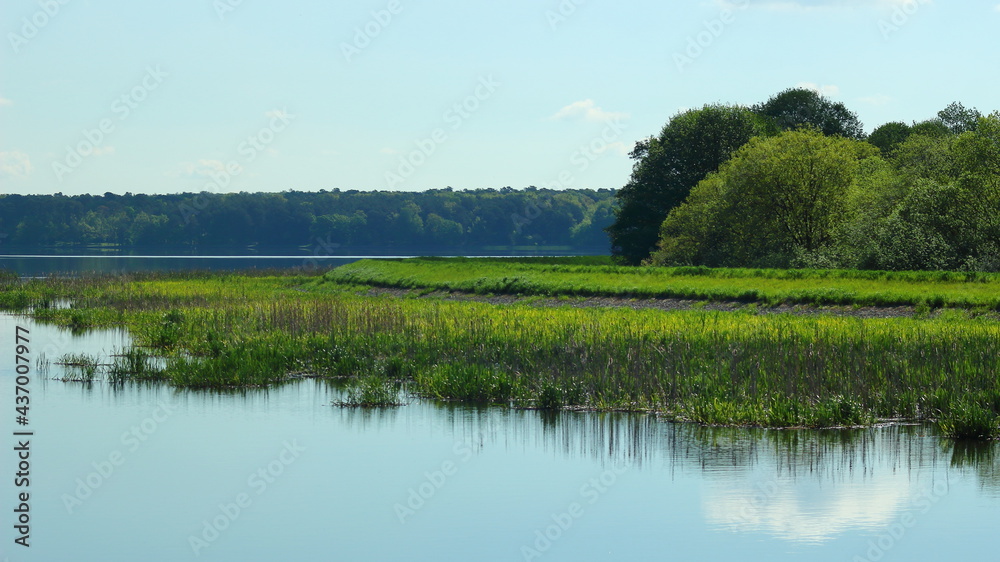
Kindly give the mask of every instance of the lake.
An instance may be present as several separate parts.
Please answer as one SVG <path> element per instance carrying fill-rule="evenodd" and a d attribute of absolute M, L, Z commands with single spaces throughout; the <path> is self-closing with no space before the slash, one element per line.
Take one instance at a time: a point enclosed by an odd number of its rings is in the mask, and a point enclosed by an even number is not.
<path fill-rule="evenodd" d="M 31 331 L 30 440 L 30 549 L 15 545 L 12 525 L 4 525 L 1 553 L 11 560 L 234 561 L 279 559 L 312 560 L 968 560 L 995 559 L 993 530 L 1000 519 L 1000 462 L 996 445 L 968 449 L 938 438 L 925 426 L 892 426 L 852 431 L 775 431 L 709 428 L 659 421 L 655 416 L 566 412 L 551 416 L 532 411 L 445 405 L 416 400 L 396 409 L 364 410 L 330 406 L 343 394 L 330 382 L 306 379 L 272 389 L 225 393 L 178 391 L 163 385 L 113 387 L 105 383 L 61 382 L 65 369 L 53 364 L 42 374 L 34 362 L 42 353 L 50 362 L 67 353 L 111 354 L 129 344 L 126 332 L 103 330 L 78 334 L 6 314 L 0 317 L 2 339 L 12 353 L 16 324 Z M 13 354 L 5 350 L 2 374 L 7 443 L 3 466 L 15 466 L 14 388 Z M 9 473 L 2 486 L 3 508 L 11 514 L 17 493 Z"/>
<path fill-rule="evenodd" d="M 506 257 L 537 255 L 578 255 L 574 252 L 556 251 L 528 251 L 524 248 L 506 251 L 485 251 L 457 254 L 455 248 L 443 249 L 440 253 L 418 252 L 408 254 L 327 252 L 320 247 L 309 252 L 300 248 L 268 248 L 255 253 L 243 248 L 239 251 L 225 247 L 171 252 L 145 253 L 140 250 L 78 253 L 75 249 L 67 253 L 54 253 L 51 248 L 0 248 L 0 269 L 16 272 L 23 277 L 38 277 L 53 274 L 77 274 L 86 272 L 113 274 L 152 271 L 203 270 L 233 270 L 287 268 L 300 268 L 308 270 L 327 269 L 362 259 L 385 259 L 435 255 L 444 256 L 461 255 L 485 257 L 499 256 Z"/>

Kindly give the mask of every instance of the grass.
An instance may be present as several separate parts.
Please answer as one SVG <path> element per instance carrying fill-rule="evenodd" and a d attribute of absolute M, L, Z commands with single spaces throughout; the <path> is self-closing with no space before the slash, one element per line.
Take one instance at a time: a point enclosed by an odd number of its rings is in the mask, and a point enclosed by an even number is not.
<path fill-rule="evenodd" d="M 125 380 L 149 378 L 183 388 L 220 389 L 275 385 L 302 376 L 344 379 L 349 390 L 341 405 L 367 406 L 397 403 L 399 385 L 425 398 L 551 410 L 570 407 L 603 410 L 655 411 L 671 419 L 718 425 L 785 427 L 865 426 L 884 419 L 936 420 L 949 436 L 985 438 L 995 434 L 1000 406 L 1000 323 L 958 311 L 934 317 L 891 319 L 690 310 L 672 312 L 618 308 L 543 307 L 358 295 L 358 279 L 344 276 L 198 276 L 153 278 L 80 280 L 69 285 L 86 291 L 71 309 L 35 309 L 37 318 L 66 325 L 128 327 L 137 347 L 117 359 L 111 369 Z M 62 281 L 31 285 L 33 292 L 53 290 L 53 298 L 64 297 Z M 162 369 L 137 349 L 152 349 L 165 357 Z M 487 260 L 486 269 L 497 263 L 521 267 L 518 262 Z"/>
<path fill-rule="evenodd" d="M 117 355 L 113 356 L 113 361 L 108 370 L 108 381 L 114 384 L 139 381 L 157 381 L 166 379 L 164 371 L 155 364 L 155 358 L 142 348 L 132 347 Z"/>
<path fill-rule="evenodd" d="M 67 367 L 66 371 L 61 380 L 65 382 L 82 382 L 89 383 L 94 381 L 101 365 L 99 357 L 86 354 L 65 354 L 58 358 L 55 364 Z"/>
<path fill-rule="evenodd" d="M 364 260 L 336 268 L 326 275 L 328 281 L 407 289 L 457 291 L 482 294 L 501 294 L 602 297 L 680 298 L 701 301 L 743 301 L 769 305 L 786 304 L 880 306 L 922 306 L 928 309 L 945 307 L 1000 310 L 1000 275 L 979 273 L 823 270 L 715 269 L 700 267 L 623 267 L 574 263 L 556 258 L 545 260 L 515 259 L 449 259 L 415 258 L 399 260 Z"/>
<path fill-rule="evenodd" d="M 956 406 L 950 409 L 939 421 L 940 429 L 945 436 L 958 440 L 980 440 L 995 439 L 1000 437 L 1000 418 L 994 410 L 975 402 L 961 402 Z"/>
<path fill-rule="evenodd" d="M 348 389 L 345 400 L 334 401 L 333 404 L 340 407 L 359 407 L 363 408 L 382 407 L 394 407 L 404 405 L 399 400 L 399 388 L 393 382 L 377 376 L 368 375 L 357 379 Z"/>

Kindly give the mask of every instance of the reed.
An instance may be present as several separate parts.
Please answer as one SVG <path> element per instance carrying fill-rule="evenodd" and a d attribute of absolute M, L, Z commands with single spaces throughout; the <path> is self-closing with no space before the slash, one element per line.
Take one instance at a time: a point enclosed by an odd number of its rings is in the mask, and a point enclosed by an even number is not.
<path fill-rule="evenodd" d="M 58 358 L 55 364 L 66 367 L 66 370 L 61 380 L 65 382 L 82 382 L 89 383 L 94 381 L 101 365 L 99 357 L 94 355 L 84 354 L 65 354 Z"/>
<path fill-rule="evenodd" d="M 987 318 L 957 312 L 932 318 L 867 318 L 691 310 L 673 311 L 510 305 L 354 295 L 355 286 L 312 278 L 228 277 L 224 282 L 216 278 L 173 279 L 94 285 L 93 299 L 114 304 L 35 313 L 49 322 L 128 327 L 138 347 L 164 344 L 164 330 L 169 328 L 171 345 L 158 348 L 167 358 L 163 375 L 172 386 L 220 389 L 277 384 L 302 375 L 368 381 L 357 387 L 356 403 L 374 402 L 382 383 L 405 384 L 412 393 L 434 399 L 550 409 L 577 407 L 610 410 L 656 411 L 669 418 L 715 425 L 752 425 L 774 427 L 823 427 L 867 425 L 883 419 L 942 420 L 942 429 L 958 435 L 958 422 L 969 417 L 963 404 L 975 402 L 988 415 L 1000 415 L 1000 324 Z M 172 309 L 163 307 L 181 295 L 193 305 Z"/>
<path fill-rule="evenodd" d="M 132 347 L 114 356 L 113 360 L 108 369 L 107 380 L 113 384 L 121 384 L 126 382 L 143 381 L 157 381 L 166 379 L 163 369 L 156 365 L 156 359 L 141 347 Z"/>
<path fill-rule="evenodd" d="M 974 402 L 962 401 L 945 412 L 939 421 L 940 429 L 945 436 L 958 440 L 986 440 L 1000 438 L 1000 416 L 993 410 Z"/>
<path fill-rule="evenodd" d="M 361 408 L 384 407 L 394 407 L 404 405 L 399 399 L 400 389 L 398 385 L 377 375 L 368 375 L 357 378 L 349 387 L 344 400 L 333 401 L 333 405 L 341 407 L 357 407 Z"/>

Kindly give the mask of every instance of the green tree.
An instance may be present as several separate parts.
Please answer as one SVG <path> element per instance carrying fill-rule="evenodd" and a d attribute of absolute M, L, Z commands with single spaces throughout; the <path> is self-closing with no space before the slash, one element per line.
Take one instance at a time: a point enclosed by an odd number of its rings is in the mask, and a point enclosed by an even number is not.
<path fill-rule="evenodd" d="M 898 122 L 890 122 L 876 128 L 868 138 L 868 142 L 879 148 L 885 157 L 889 157 L 894 153 L 896 148 L 912 134 L 912 128 L 904 123 Z"/>
<path fill-rule="evenodd" d="M 943 137 L 951 135 L 951 129 L 947 126 L 941 118 L 935 118 L 919 122 L 915 122 L 911 129 L 911 133 L 915 135 L 920 135 L 934 137 Z"/>
<path fill-rule="evenodd" d="M 615 222 L 606 229 L 611 241 L 613 255 L 622 264 L 637 265 L 649 257 L 657 242 L 660 226 L 670 210 L 682 203 L 695 185 L 729 158 L 731 154 L 752 138 L 768 132 L 766 123 L 748 109 L 739 106 L 707 105 L 700 109 L 685 111 L 674 116 L 664 127 L 658 137 L 652 137 L 637 143 L 631 155 L 635 162 L 630 180 L 616 195 Z"/>
<path fill-rule="evenodd" d="M 976 127 L 956 136 L 937 132 L 913 135 L 900 146 L 893 160 L 895 178 L 874 183 L 868 200 L 858 204 L 846 241 L 858 248 L 856 266 L 883 269 L 958 269 L 995 271 L 1000 269 L 1000 184 L 1000 113 L 978 119 Z"/>
<path fill-rule="evenodd" d="M 426 231 L 429 236 L 430 243 L 442 246 L 458 246 L 462 244 L 464 231 L 463 226 L 457 222 L 446 219 L 434 213 L 430 213 L 427 218 L 425 225 Z"/>
<path fill-rule="evenodd" d="M 857 189 L 856 179 L 863 161 L 877 156 L 878 150 L 866 143 L 838 137 L 828 137 L 813 128 L 783 133 L 775 137 L 753 139 L 720 168 L 718 173 L 699 183 L 686 203 L 670 213 L 661 228 L 662 238 L 653 262 L 663 264 L 691 263 L 705 265 L 788 267 L 798 256 L 809 258 L 832 248 L 837 233 L 847 218 L 853 191 Z"/>
<path fill-rule="evenodd" d="M 776 126 L 782 130 L 793 130 L 807 124 L 816 127 L 826 135 L 858 139 L 864 139 L 863 126 L 855 113 L 847 109 L 843 103 L 831 101 L 813 90 L 801 88 L 792 88 L 775 95 L 766 102 L 753 107 L 755 112 L 772 120 Z"/>
<path fill-rule="evenodd" d="M 976 108 L 966 108 L 959 102 L 953 102 L 937 114 L 942 123 L 947 127 L 952 134 L 960 134 L 966 132 L 975 131 L 978 125 L 979 121 L 983 116 Z"/>

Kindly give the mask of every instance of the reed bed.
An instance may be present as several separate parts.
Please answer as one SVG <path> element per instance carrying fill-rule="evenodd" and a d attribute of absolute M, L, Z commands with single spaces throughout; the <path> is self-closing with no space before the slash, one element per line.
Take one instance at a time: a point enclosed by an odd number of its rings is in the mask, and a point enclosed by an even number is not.
<path fill-rule="evenodd" d="M 125 295 L 113 294 L 122 286 L 113 282 L 104 289 L 111 306 L 37 311 L 52 322 L 127 326 L 138 346 L 168 356 L 160 377 L 178 387 L 222 389 L 276 384 L 301 376 L 343 378 L 357 389 L 345 402 L 375 404 L 401 383 L 412 393 L 435 399 L 549 409 L 572 407 L 611 410 L 655 411 L 674 419 L 717 425 L 747 425 L 777 427 L 826 427 L 867 425 L 880 420 L 940 420 L 944 431 L 957 437 L 995 436 L 1000 404 L 1000 323 L 956 313 L 933 319 L 871 319 L 820 315 L 802 316 L 695 310 L 675 311 L 561 307 L 555 308 L 356 295 L 331 282 L 290 284 L 287 278 L 233 278 L 225 282 L 209 279 L 144 281 Z M 178 295 L 200 304 L 165 311 L 160 305 Z M 122 360 L 143 364 L 139 357 Z"/>

